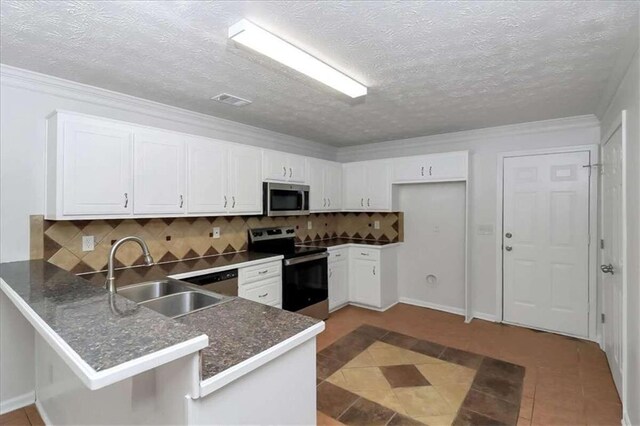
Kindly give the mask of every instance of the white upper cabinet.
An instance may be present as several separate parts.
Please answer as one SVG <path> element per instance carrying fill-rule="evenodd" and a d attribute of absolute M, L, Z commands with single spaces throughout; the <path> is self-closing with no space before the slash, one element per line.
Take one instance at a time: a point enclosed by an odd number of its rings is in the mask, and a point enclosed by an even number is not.
<path fill-rule="evenodd" d="M 246 213 L 261 214 L 263 210 L 262 205 L 262 163 L 261 150 L 254 148 L 237 145 L 233 145 L 229 152 L 229 174 L 228 211 L 232 213 Z"/>
<path fill-rule="evenodd" d="M 341 210 L 342 188 L 342 164 L 323 160 L 310 158 L 307 161 L 307 182 L 310 186 L 310 209 L 312 212 L 325 211 L 337 211 Z"/>
<path fill-rule="evenodd" d="M 228 186 L 229 166 L 228 168 L 229 149 L 227 144 L 211 140 L 194 138 L 187 141 L 187 186 L 188 190 L 187 203 L 187 213 L 193 214 L 198 213 L 208 214 L 213 213 L 227 213 L 229 205 Z"/>
<path fill-rule="evenodd" d="M 468 160 L 468 151 L 462 151 L 460 152 L 453 152 L 410 157 L 405 157 L 390 159 L 393 163 L 393 183 L 435 181 L 441 181 L 464 180 L 467 178 L 468 170 L 467 164 Z"/>
<path fill-rule="evenodd" d="M 343 210 L 379 211 L 391 209 L 391 192 L 390 167 L 387 161 L 382 160 L 378 161 L 373 161 L 350 163 L 344 164 L 343 169 Z"/>
<path fill-rule="evenodd" d="M 306 161 L 305 157 L 295 155 L 277 151 L 263 150 L 263 180 L 268 181 L 305 183 L 306 179 Z"/>
<path fill-rule="evenodd" d="M 139 131 L 134 133 L 134 214 L 155 214 L 162 213 L 171 214 L 184 213 L 186 204 L 185 177 L 185 144 L 183 139 L 172 133 L 149 131 Z"/>
<path fill-rule="evenodd" d="M 106 124 L 88 117 L 69 115 L 60 112 L 51 116 L 48 121 L 47 164 L 47 202 L 46 215 L 49 220 L 65 216 L 100 215 L 129 215 L 132 211 L 132 194 L 133 190 L 132 167 L 132 132 L 125 127 Z"/>

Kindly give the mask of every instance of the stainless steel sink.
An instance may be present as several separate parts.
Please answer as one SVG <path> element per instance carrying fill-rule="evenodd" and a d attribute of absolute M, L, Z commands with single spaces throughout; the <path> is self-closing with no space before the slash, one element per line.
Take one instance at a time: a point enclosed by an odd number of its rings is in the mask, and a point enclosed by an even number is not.
<path fill-rule="evenodd" d="M 139 303 L 169 295 L 190 291 L 194 290 L 179 281 L 171 280 L 157 280 L 128 286 L 118 289 L 117 293 L 135 302 Z"/>
<path fill-rule="evenodd" d="M 187 291 L 146 301 L 139 304 L 169 317 L 175 318 L 190 313 L 198 311 L 202 309 L 216 305 L 230 299 L 226 296 L 216 297 L 212 294 L 207 294 L 195 291 Z"/>

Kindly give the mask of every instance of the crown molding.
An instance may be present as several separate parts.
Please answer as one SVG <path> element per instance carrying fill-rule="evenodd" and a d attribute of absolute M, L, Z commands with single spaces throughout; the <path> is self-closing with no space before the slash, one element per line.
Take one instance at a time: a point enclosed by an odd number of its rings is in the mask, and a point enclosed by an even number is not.
<path fill-rule="evenodd" d="M 137 113 L 152 117 L 197 127 L 222 134 L 222 138 L 226 137 L 232 142 L 247 143 L 266 148 L 315 156 L 327 159 L 335 159 L 337 148 L 328 145 L 220 118 L 121 93 L 40 73 L 0 63 L 0 82 L 3 86 L 19 88 L 27 90 L 90 103 L 96 105 L 105 106 Z"/>
<path fill-rule="evenodd" d="M 400 151 L 422 148 L 426 146 L 432 146 L 475 141 L 482 139 L 542 133 L 573 129 L 599 128 L 600 122 L 594 114 L 515 124 L 426 136 L 345 147 L 338 148 L 338 160 L 344 162 L 357 160 L 357 156 L 364 154 L 373 154 L 379 158 L 403 156 Z"/>

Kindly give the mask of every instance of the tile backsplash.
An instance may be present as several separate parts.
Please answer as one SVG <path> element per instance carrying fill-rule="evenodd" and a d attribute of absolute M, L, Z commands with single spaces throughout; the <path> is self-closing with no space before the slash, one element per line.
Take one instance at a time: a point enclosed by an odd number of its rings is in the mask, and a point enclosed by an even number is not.
<path fill-rule="evenodd" d="M 402 213 L 389 213 L 332 213 L 285 217 L 246 216 L 195 217 L 148 219 L 111 219 L 68 221 L 47 221 L 41 216 L 31 216 L 31 257 L 44 259 L 74 273 L 92 272 L 106 269 L 110 247 L 116 240 L 129 235 L 141 236 L 147 243 L 155 262 L 166 262 L 247 250 L 248 241 L 247 231 L 252 228 L 279 226 L 295 226 L 298 241 L 309 241 L 339 237 L 393 242 L 402 241 Z M 121 247 L 116 255 L 118 267 L 143 264 L 140 248 L 134 244 L 126 244 Z M 82 250 L 82 236 L 95 236 L 95 250 L 86 252 Z M 220 238 L 213 238 L 213 227 L 220 227 Z M 375 229 L 375 221 L 379 222 L 379 229 Z M 310 221 L 312 229 L 307 229 Z"/>

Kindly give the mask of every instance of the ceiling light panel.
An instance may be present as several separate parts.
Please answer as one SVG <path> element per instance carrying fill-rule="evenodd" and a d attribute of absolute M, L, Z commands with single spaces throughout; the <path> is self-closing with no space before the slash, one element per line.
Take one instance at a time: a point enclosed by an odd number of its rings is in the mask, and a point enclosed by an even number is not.
<path fill-rule="evenodd" d="M 306 75 L 351 97 L 356 98 L 367 94 L 367 87 L 335 69 L 302 50 L 248 21 L 244 19 L 229 28 L 229 38 L 278 62 Z"/>

